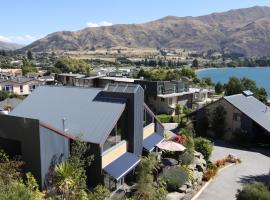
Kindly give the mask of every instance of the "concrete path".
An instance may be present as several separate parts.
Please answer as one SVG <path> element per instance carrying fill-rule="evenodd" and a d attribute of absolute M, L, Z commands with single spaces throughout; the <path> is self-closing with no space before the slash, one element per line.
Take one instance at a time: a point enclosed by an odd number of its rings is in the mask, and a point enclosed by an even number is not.
<path fill-rule="evenodd" d="M 221 159 L 230 154 L 236 155 L 238 157 L 242 160 L 242 163 L 238 165 L 235 165 L 226 169 L 216 176 L 210 184 L 202 193 L 197 200 L 231 200 L 235 199 L 235 195 L 238 189 L 242 188 L 243 184 L 254 180 L 261 181 L 267 181 L 270 165 L 270 149 L 261 151 L 263 150 L 255 149 L 250 151 L 243 149 L 237 149 L 237 147 L 220 142 L 216 142 L 215 145 L 213 154 L 211 159 L 214 161 L 215 160 Z"/>

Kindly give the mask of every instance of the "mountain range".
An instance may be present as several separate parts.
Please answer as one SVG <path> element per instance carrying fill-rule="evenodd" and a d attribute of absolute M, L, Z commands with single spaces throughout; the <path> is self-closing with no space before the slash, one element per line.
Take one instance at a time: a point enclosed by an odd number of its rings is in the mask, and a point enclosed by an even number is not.
<path fill-rule="evenodd" d="M 36 41 L 21 50 L 31 50 L 35 52 L 52 51 L 84 51 L 89 50 L 94 47 L 97 48 L 108 48 L 118 46 L 144 48 L 181 48 L 198 51 L 217 50 L 226 53 L 238 53 L 247 56 L 270 56 L 270 7 L 257 6 L 249 8 L 233 10 L 221 13 L 215 13 L 208 15 L 196 17 L 182 17 L 168 16 L 158 20 L 140 24 L 121 24 L 110 26 L 87 28 L 77 31 L 64 31 L 52 33 L 41 39 Z"/>
<path fill-rule="evenodd" d="M 1 41 L 0 42 L 0 50 L 15 50 L 19 49 L 23 47 L 23 45 L 13 43 L 9 43 Z"/>

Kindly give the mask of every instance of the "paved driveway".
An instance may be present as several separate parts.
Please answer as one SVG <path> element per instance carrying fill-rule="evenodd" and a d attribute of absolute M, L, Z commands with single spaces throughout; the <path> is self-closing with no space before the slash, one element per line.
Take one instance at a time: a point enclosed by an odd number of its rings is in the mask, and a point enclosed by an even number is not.
<path fill-rule="evenodd" d="M 216 160 L 220 159 L 231 153 L 237 156 L 242 160 L 241 164 L 230 167 L 226 169 L 216 176 L 212 183 L 207 187 L 199 197 L 198 200 L 231 200 L 235 199 L 235 195 L 238 189 L 242 188 L 242 185 L 253 180 L 262 181 L 267 181 L 268 179 L 267 174 L 269 173 L 270 163 L 270 149 L 264 150 L 255 149 L 252 151 L 241 149 L 237 149 L 237 147 L 227 145 L 221 142 L 215 144 L 214 152 L 211 159 Z"/>

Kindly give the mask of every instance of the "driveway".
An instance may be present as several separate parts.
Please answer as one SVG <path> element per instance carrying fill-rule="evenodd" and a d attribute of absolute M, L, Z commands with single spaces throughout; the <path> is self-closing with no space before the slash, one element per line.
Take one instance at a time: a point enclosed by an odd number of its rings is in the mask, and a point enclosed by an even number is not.
<path fill-rule="evenodd" d="M 235 165 L 226 169 L 216 176 L 214 179 L 198 198 L 197 200 L 231 200 L 235 199 L 235 195 L 238 189 L 242 188 L 243 184 L 254 180 L 261 181 L 267 181 L 268 179 L 267 174 L 269 173 L 270 163 L 270 149 L 266 150 L 256 149 L 250 150 L 240 149 L 235 146 L 230 145 L 220 142 L 216 142 L 215 145 L 212 157 L 211 159 L 214 161 L 223 158 L 229 154 L 235 155 L 241 159 L 242 163 L 238 165 Z"/>

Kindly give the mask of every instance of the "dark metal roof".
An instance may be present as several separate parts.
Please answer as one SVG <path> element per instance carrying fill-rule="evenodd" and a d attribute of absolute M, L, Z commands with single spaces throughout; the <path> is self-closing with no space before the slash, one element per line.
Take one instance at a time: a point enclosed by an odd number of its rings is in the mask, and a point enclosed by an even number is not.
<path fill-rule="evenodd" d="M 143 148 L 148 151 L 150 152 L 154 149 L 156 145 L 163 141 L 164 139 L 163 137 L 156 133 L 154 133 L 151 135 L 145 139 L 144 138 L 143 144 Z"/>
<path fill-rule="evenodd" d="M 84 141 L 100 144 L 112 130 L 125 108 L 125 103 L 117 99 L 112 99 L 106 98 L 101 101 L 96 97 L 101 91 L 102 89 L 92 88 L 66 87 L 42 86 L 37 89 L 17 107 L 9 115 L 38 119 L 57 129 L 62 130 L 71 135 L 76 137 L 80 135 Z"/>
<path fill-rule="evenodd" d="M 228 101 L 230 103 L 235 107 L 246 115 L 265 129 L 269 132 L 270 132 L 270 108 L 252 96 L 247 96 L 243 94 L 236 94 L 238 95 L 234 95 L 225 97 L 223 98 Z"/>
<path fill-rule="evenodd" d="M 104 91 L 111 92 L 129 93 L 135 93 L 139 87 L 141 87 L 140 85 L 136 85 L 124 84 L 108 84 L 104 89 Z"/>
<path fill-rule="evenodd" d="M 128 152 L 125 153 L 117 159 L 104 168 L 104 171 L 117 180 L 118 180 L 127 174 L 139 164 L 140 160 L 136 155 Z"/>

